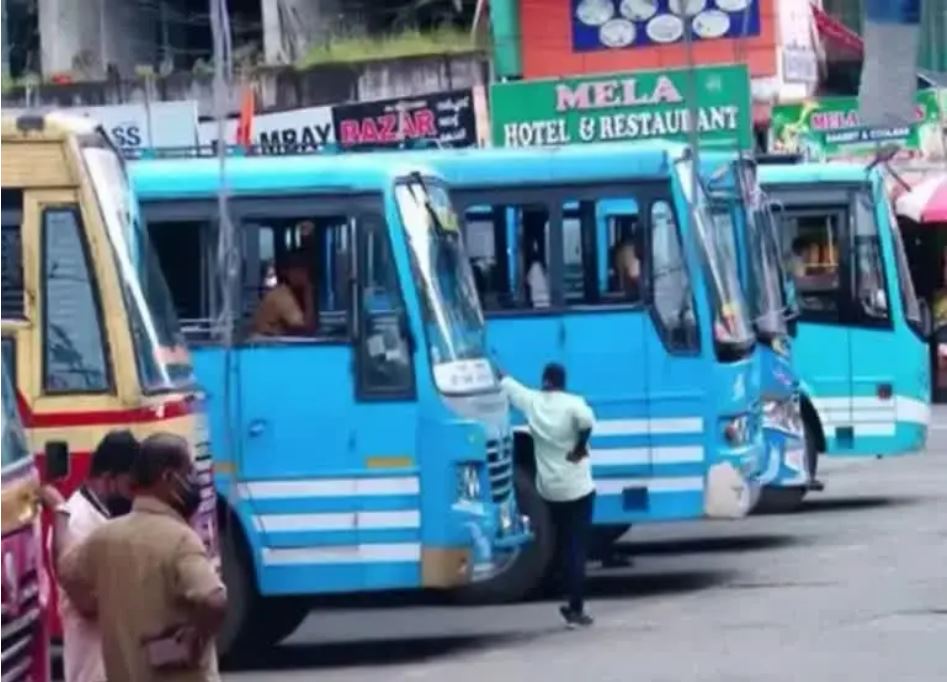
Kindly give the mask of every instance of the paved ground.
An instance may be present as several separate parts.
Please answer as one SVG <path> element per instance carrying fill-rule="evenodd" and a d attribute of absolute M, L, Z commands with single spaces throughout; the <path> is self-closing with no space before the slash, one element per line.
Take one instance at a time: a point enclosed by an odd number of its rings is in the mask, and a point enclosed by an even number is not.
<path fill-rule="evenodd" d="M 832 681 L 938 682 L 947 680 L 947 410 L 938 411 L 927 455 L 896 460 L 835 460 L 825 465 L 826 492 L 813 497 L 802 514 L 758 517 L 739 522 L 679 524 L 633 530 L 625 546 L 637 556 L 634 568 L 594 573 L 591 583 L 597 626 L 589 631 L 565 632 L 558 623 L 555 603 L 534 603 L 505 607 L 464 608 L 400 603 L 394 596 L 381 606 L 319 608 L 287 643 L 253 668 L 226 674 L 227 682 L 306 679 L 334 680 L 448 680 L 452 682 L 524 680 L 683 682 Z"/>

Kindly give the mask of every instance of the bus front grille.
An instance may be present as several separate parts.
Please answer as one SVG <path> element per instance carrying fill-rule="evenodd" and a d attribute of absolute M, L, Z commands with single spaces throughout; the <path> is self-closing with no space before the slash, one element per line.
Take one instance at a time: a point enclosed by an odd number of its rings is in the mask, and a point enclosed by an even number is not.
<path fill-rule="evenodd" d="M 492 500 L 496 503 L 505 502 L 513 492 L 513 446 L 511 437 L 505 437 L 498 440 L 488 440 L 487 445 L 487 462 L 491 488 Z"/>

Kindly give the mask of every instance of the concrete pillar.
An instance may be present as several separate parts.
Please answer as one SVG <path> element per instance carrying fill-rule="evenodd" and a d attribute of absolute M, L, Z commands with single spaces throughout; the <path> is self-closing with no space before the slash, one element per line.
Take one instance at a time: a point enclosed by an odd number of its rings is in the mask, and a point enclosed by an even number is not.
<path fill-rule="evenodd" d="M 340 0 L 260 0 L 263 29 L 264 56 L 267 64 L 286 64 L 293 63 L 304 57 L 310 48 L 327 42 L 334 29 L 339 25 Z"/>

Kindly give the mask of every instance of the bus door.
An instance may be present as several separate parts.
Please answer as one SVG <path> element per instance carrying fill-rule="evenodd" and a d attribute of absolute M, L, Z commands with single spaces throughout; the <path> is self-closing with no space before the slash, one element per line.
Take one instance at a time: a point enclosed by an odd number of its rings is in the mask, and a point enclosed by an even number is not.
<path fill-rule="evenodd" d="M 120 367 L 129 340 L 120 327 L 113 326 L 124 322 L 124 316 L 105 312 L 124 309 L 121 292 L 116 280 L 115 261 L 102 233 L 96 240 L 98 213 L 83 206 L 76 190 L 59 189 L 55 190 L 26 190 L 22 196 L 22 252 L 39 256 L 24 261 L 24 277 L 28 291 L 35 291 L 39 296 L 26 298 L 26 319 L 33 322 L 18 331 L 17 361 L 27 369 L 17 371 L 23 381 L 22 389 L 31 412 L 26 419 L 32 442 L 38 444 L 51 440 L 68 442 L 73 459 L 65 489 L 71 492 L 86 475 L 89 455 L 106 432 L 117 424 L 102 423 L 90 428 L 76 428 L 83 423 L 80 415 L 91 412 L 106 415 L 129 403 L 136 387 L 133 367 Z"/>
<path fill-rule="evenodd" d="M 597 420 L 592 443 L 592 459 L 599 496 L 594 519 L 601 524 L 622 524 L 632 516 L 648 511 L 648 490 L 652 469 L 648 422 L 648 394 L 647 357 L 642 282 L 642 236 L 637 203 L 628 188 L 591 188 L 565 188 L 559 191 L 561 211 L 562 258 L 559 275 L 564 307 L 565 353 L 570 389 L 586 398 L 595 412 Z"/>
<path fill-rule="evenodd" d="M 847 237 L 850 266 L 849 320 L 851 327 L 850 359 L 852 374 L 852 420 L 855 438 L 854 449 L 865 454 L 885 451 L 882 445 L 873 450 L 872 441 L 878 445 L 878 438 L 895 438 L 897 423 L 898 374 L 910 354 L 901 344 L 901 336 L 895 332 L 893 307 L 899 297 L 900 285 L 894 268 L 886 269 L 885 263 L 894 263 L 893 257 L 885 258 L 879 227 L 888 220 L 887 200 L 883 193 L 876 202 L 870 185 L 863 185 L 850 194 L 850 233 Z"/>
<path fill-rule="evenodd" d="M 562 245 L 550 228 L 554 209 L 539 192 L 533 201 L 527 192 L 467 192 L 455 189 L 452 195 L 465 214 L 464 237 L 484 311 L 488 319 L 487 332 L 488 348 L 504 371 L 526 385 L 538 387 L 543 368 L 548 362 L 564 362 L 565 330 L 555 304 L 555 284 L 550 272 L 552 254 Z"/>
<path fill-rule="evenodd" d="M 828 450 L 851 450 L 854 440 L 852 392 L 854 388 L 852 378 L 853 344 L 849 298 L 850 259 L 847 246 L 855 235 L 848 227 L 854 224 L 852 197 L 846 188 L 811 187 L 805 190 L 776 189 L 774 194 L 784 207 L 782 214 L 782 235 L 787 248 L 803 329 L 793 345 L 794 363 L 806 370 L 802 378 L 822 424 Z"/>
<path fill-rule="evenodd" d="M 687 260 L 679 217 L 669 194 L 657 191 L 641 199 L 645 239 L 645 274 L 648 280 L 649 314 L 645 327 L 647 365 L 649 434 L 651 445 L 653 477 L 649 487 L 650 517 L 658 519 L 697 516 L 703 513 L 704 476 L 711 453 L 706 452 L 705 432 L 713 427 L 705 423 L 706 405 L 711 395 L 712 380 L 709 375 L 706 353 L 702 354 L 696 302 L 696 284 Z"/>

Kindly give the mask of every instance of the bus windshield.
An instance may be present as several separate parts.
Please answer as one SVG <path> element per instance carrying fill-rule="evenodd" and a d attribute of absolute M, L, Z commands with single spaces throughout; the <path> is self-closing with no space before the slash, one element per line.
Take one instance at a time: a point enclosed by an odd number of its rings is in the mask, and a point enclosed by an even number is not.
<path fill-rule="evenodd" d="M 750 267 L 749 285 L 751 314 L 760 338 L 771 339 L 778 336 L 784 336 L 787 332 L 781 270 L 778 250 L 771 237 L 770 216 L 764 211 L 762 206 L 756 206 L 747 212 L 747 242 Z"/>
<path fill-rule="evenodd" d="M 2 433 L 2 468 L 5 469 L 9 466 L 28 458 L 30 454 L 25 435 L 20 422 L 16 400 L 8 374 L 9 368 L 4 366 L 3 370 L 2 391 L 3 412 Z"/>
<path fill-rule="evenodd" d="M 167 286 L 156 256 L 138 217 L 137 203 L 131 189 L 122 160 L 105 141 L 94 140 L 83 145 L 82 153 L 96 193 L 116 260 L 116 267 L 128 316 L 142 390 L 147 393 L 188 389 L 195 385 L 190 359 Z"/>
<path fill-rule="evenodd" d="M 751 344 L 754 339 L 738 276 L 736 253 L 733 243 L 733 231 L 729 229 L 729 237 L 725 238 L 715 226 L 706 192 L 700 182 L 694 183 L 692 161 L 683 161 L 678 163 L 679 178 L 685 194 L 694 209 L 696 243 L 704 253 L 715 316 L 714 325 L 714 337 L 717 342 L 729 345 L 743 346 Z M 696 183 L 696 197 L 692 195 Z"/>
<path fill-rule="evenodd" d="M 464 248 L 458 220 L 446 190 L 441 184 L 418 180 L 401 183 L 396 187 L 395 196 L 408 238 L 415 279 L 419 286 L 429 352 L 438 389 L 447 392 L 487 390 L 495 385 L 495 379 L 489 362 L 486 358 L 484 320 L 471 268 Z"/>

